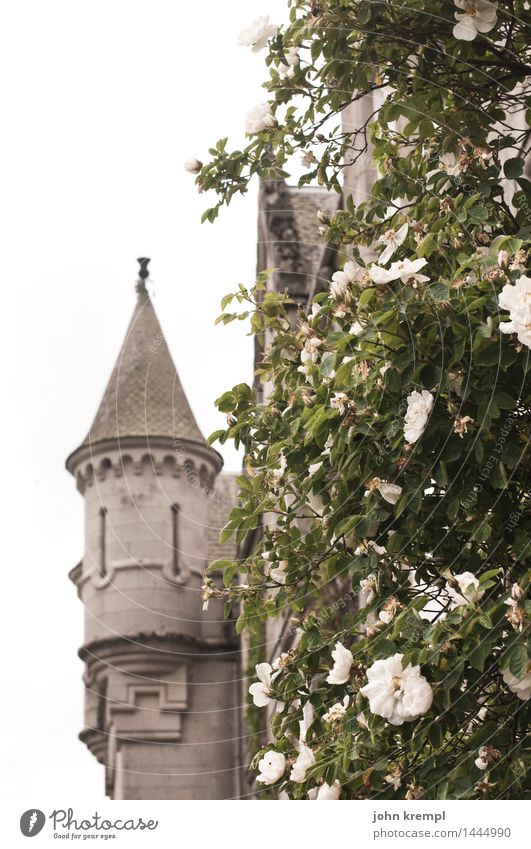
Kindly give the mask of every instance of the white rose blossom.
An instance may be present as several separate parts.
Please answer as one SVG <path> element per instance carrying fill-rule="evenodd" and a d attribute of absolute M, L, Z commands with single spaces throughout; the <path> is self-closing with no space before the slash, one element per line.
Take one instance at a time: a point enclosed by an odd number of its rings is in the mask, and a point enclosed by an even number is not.
<path fill-rule="evenodd" d="M 335 645 L 335 649 L 331 652 L 334 664 L 326 679 L 327 683 L 335 685 L 347 683 L 354 660 L 351 650 L 346 649 L 339 640 Z"/>
<path fill-rule="evenodd" d="M 439 170 L 443 171 L 450 176 L 460 176 L 463 172 L 463 167 L 459 158 L 452 152 L 446 152 L 439 158 Z"/>
<path fill-rule="evenodd" d="M 302 710 L 303 718 L 299 723 L 300 731 L 300 742 L 303 743 L 306 741 L 307 732 L 313 724 L 315 720 L 315 710 L 311 702 L 309 700 L 305 702 Z"/>
<path fill-rule="evenodd" d="M 365 605 L 370 605 L 376 597 L 376 592 L 377 580 L 375 574 L 371 573 L 364 579 L 360 580 L 360 591 L 365 594 Z"/>
<path fill-rule="evenodd" d="M 273 702 L 276 706 L 277 712 L 284 710 L 285 703 L 275 699 L 272 693 L 272 686 L 275 679 L 280 673 L 280 669 L 276 669 L 267 662 L 257 664 L 255 668 L 259 681 L 250 685 L 249 692 L 256 707 L 264 707 Z"/>
<path fill-rule="evenodd" d="M 428 282 L 430 278 L 425 275 L 419 273 L 420 269 L 424 267 L 428 262 L 425 258 L 413 259 L 415 260 L 407 259 L 392 263 L 389 269 L 384 268 L 374 263 L 369 270 L 370 279 L 377 284 L 386 284 L 400 278 L 404 284 L 411 280 L 415 283 L 420 282 Z"/>
<path fill-rule="evenodd" d="M 278 29 L 277 25 L 270 23 L 268 14 L 259 18 L 254 21 L 251 26 L 241 31 L 239 35 L 239 45 L 244 46 L 251 47 L 253 52 L 258 52 L 266 46 L 269 39 L 275 35 Z"/>
<path fill-rule="evenodd" d="M 312 750 L 303 742 L 300 740 L 298 744 L 299 754 L 291 769 L 290 776 L 290 780 L 296 783 L 301 783 L 305 781 L 306 774 L 306 770 L 315 764 L 315 756 Z"/>
<path fill-rule="evenodd" d="M 398 790 L 402 785 L 401 777 L 401 773 L 399 769 L 396 770 L 386 775 L 384 779 L 386 783 L 391 784 L 394 790 Z"/>
<path fill-rule="evenodd" d="M 501 308 L 508 311 L 510 316 L 510 321 L 499 324 L 500 332 L 509 334 L 516 333 L 518 339 L 521 344 L 531 347 L 531 278 L 523 274 L 516 281 L 514 285 L 507 283 L 503 288 L 498 298 L 498 303 Z"/>
<path fill-rule="evenodd" d="M 457 590 L 448 583 L 446 583 L 445 589 L 451 600 L 451 607 L 454 609 L 458 607 L 477 602 L 481 599 L 484 594 L 485 590 L 479 590 L 479 580 L 472 572 L 464 572 L 453 576 L 458 585 L 459 589 Z"/>
<path fill-rule="evenodd" d="M 429 391 L 423 389 L 421 393 L 415 390 L 408 396 L 407 403 L 407 411 L 405 417 L 404 435 L 407 442 L 411 444 L 417 441 L 422 435 L 425 429 L 434 402 L 434 398 Z"/>
<path fill-rule="evenodd" d="M 402 245 L 407 235 L 408 229 L 408 224 L 406 223 L 396 231 L 389 229 L 378 239 L 378 243 L 385 245 L 385 250 L 379 255 L 379 263 L 384 264 L 388 262 L 396 251 L 398 247 Z"/>
<path fill-rule="evenodd" d="M 470 41 L 474 40 L 478 32 L 483 33 L 490 32 L 495 26 L 497 22 L 497 13 L 498 3 L 485 0 L 454 0 L 455 4 L 462 12 L 455 12 L 455 17 L 458 22 L 453 29 L 453 33 L 454 37 L 460 40 Z"/>
<path fill-rule="evenodd" d="M 517 602 L 523 598 L 525 594 L 523 590 L 518 583 L 513 583 L 511 589 L 511 598 Z"/>
<path fill-rule="evenodd" d="M 460 438 L 464 438 L 464 434 L 468 433 L 469 427 L 474 423 L 474 419 L 469 416 L 457 416 L 457 418 L 455 419 L 453 427 L 454 433 L 458 434 Z"/>
<path fill-rule="evenodd" d="M 385 603 L 383 607 L 378 616 L 379 620 L 386 624 L 390 624 L 393 619 L 400 608 L 399 604 L 395 596 L 391 596 Z"/>
<path fill-rule="evenodd" d="M 331 723 L 335 722 L 341 719 L 345 716 L 349 703 L 349 697 L 347 694 L 344 698 L 342 703 L 338 702 L 333 705 L 329 709 L 323 716 L 322 718 L 324 722 Z"/>
<path fill-rule="evenodd" d="M 282 61 L 278 68 L 279 75 L 283 78 L 287 78 L 293 76 L 295 68 L 300 63 L 299 48 L 297 47 L 290 47 L 285 53 L 285 61 Z"/>
<path fill-rule="evenodd" d="M 341 786 L 337 778 L 331 786 L 325 782 L 319 787 L 312 788 L 308 793 L 308 798 L 311 800 L 338 800 L 340 795 Z"/>
<path fill-rule="evenodd" d="M 349 294 L 350 294 L 348 286 L 355 281 L 356 275 L 356 267 L 354 262 L 350 261 L 345 264 L 343 270 L 335 272 L 332 276 L 332 281 L 330 285 L 330 290 L 333 298 L 337 300 L 344 298 Z"/>
<path fill-rule="evenodd" d="M 481 770 L 486 770 L 488 767 L 488 761 L 485 756 L 486 754 L 486 747 L 480 747 L 478 753 L 478 757 L 475 761 L 476 767 Z"/>
<path fill-rule="evenodd" d="M 339 392 L 334 394 L 330 401 L 330 405 L 332 409 L 337 409 L 342 416 L 350 404 L 350 400 L 347 394 L 343 392 Z"/>
<path fill-rule="evenodd" d="M 317 337 L 311 337 L 305 341 L 303 350 L 301 352 L 300 358 L 302 363 L 304 364 L 308 362 L 316 363 L 319 358 L 319 348 L 323 343 L 323 341 Z"/>
<path fill-rule="evenodd" d="M 390 724 L 400 726 L 405 722 L 414 721 L 431 709 L 433 698 L 433 691 L 425 677 L 420 674 L 420 667 L 409 664 L 404 670 L 402 666 L 402 654 L 398 653 L 386 659 L 377 660 L 367 671 L 368 684 L 360 689 L 360 693 L 368 699 L 371 712 L 388 720 Z"/>
<path fill-rule="evenodd" d="M 528 700 L 531 696 L 531 670 L 527 671 L 526 674 L 521 677 L 516 676 L 507 668 L 501 670 L 502 674 L 503 680 L 511 692 L 515 694 L 520 700 Z"/>
<path fill-rule="evenodd" d="M 184 162 L 184 169 L 189 173 L 196 174 L 200 172 L 204 164 L 197 158 L 192 158 Z"/>
<path fill-rule="evenodd" d="M 267 129 L 273 128 L 276 124 L 276 120 L 272 112 L 271 105 L 267 102 L 256 106 L 247 113 L 245 124 L 245 131 L 249 134 L 255 134 Z"/>
<path fill-rule="evenodd" d="M 396 504 L 400 497 L 402 492 L 402 487 L 383 481 L 376 487 L 385 501 L 391 504 Z"/>
<path fill-rule="evenodd" d="M 267 785 L 273 784 L 281 778 L 284 774 L 286 766 L 286 759 L 284 755 L 274 750 L 269 750 L 264 755 L 258 764 L 259 775 L 256 780 Z"/>

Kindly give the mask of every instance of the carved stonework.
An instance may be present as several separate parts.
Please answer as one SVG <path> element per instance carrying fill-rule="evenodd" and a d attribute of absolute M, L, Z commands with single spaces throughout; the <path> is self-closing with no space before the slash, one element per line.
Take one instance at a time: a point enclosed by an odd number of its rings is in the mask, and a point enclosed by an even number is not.
<path fill-rule="evenodd" d="M 265 181 L 261 184 L 260 199 L 261 209 L 265 215 L 268 242 L 275 267 L 279 267 L 282 272 L 287 272 L 304 274 L 304 263 L 300 248 L 300 237 L 294 212 L 291 203 L 290 193 L 286 184 L 282 179 L 277 181 Z"/>

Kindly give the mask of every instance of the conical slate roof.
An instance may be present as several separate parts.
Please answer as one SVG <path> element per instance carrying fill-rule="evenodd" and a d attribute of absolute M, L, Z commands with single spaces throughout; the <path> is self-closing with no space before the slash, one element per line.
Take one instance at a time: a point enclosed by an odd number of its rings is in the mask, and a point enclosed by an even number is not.
<path fill-rule="evenodd" d="M 138 300 L 123 344 L 94 420 L 83 445 L 105 440 L 135 436 L 160 436 L 191 440 L 205 444 L 205 440 L 197 424 L 183 389 L 152 303 L 143 280 L 137 284 Z"/>

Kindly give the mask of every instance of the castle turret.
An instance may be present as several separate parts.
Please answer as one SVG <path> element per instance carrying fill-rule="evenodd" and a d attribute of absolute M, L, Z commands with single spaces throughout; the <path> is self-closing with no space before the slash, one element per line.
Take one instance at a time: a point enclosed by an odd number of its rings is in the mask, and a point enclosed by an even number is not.
<path fill-rule="evenodd" d="M 204 440 L 185 395 L 146 286 L 148 259 L 141 259 L 137 303 L 124 342 L 97 413 L 85 441 L 68 457 L 67 466 L 85 500 L 85 547 L 82 561 L 70 572 L 85 609 L 85 642 L 79 653 L 85 664 L 85 727 L 80 737 L 105 768 L 106 792 L 115 799 L 211 799 L 238 796 L 239 693 L 236 645 L 232 625 L 223 621 L 222 612 L 212 601 L 208 612 L 203 614 L 201 595 L 202 573 L 212 554 L 212 541 L 219 531 L 219 518 L 213 523 L 212 516 L 229 510 L 233 490 L 231 478 L 221 475 L 221 457 Z"/>

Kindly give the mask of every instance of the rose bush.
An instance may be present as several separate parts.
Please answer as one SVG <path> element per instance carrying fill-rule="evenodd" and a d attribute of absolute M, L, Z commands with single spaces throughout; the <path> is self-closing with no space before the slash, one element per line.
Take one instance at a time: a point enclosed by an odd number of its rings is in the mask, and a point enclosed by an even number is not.
<path fill-rule="evenodd" d="M 267 290 L 267 273 L 223 300 L 221 321 L 248 320 L 263 349 L 256 376 L 271 388 L 267 401 L 259 402 L 252 386 L 239 384 L 218 399 L 229 424 L 211 438 L 244 447 L 246 472 L 239 479 L 241 501 L 221 535 L 244 541 L 250 529 L 263 525 L 260 545 L 241 562 L 217 561 L 211 568 L 224 571 L 224 591 L 207 582 L 204 590 L 240 604 L 238 630 L 259 636 L 267 620 L 291 612 L 297 630 L 276 675 L 264 666 L 251 692 L 258 705 L 275 701 L 283 707 L 271 716 L 271 748 L 255 756 L 260 781 L 293 798 L 507 798 L 525 795 L 526 734 L 531 690 L 528 589 L 531 518 L 529 442 L 531 317 L 528 266 L 531 184 L 523 172 L 530 141 L 530 53 L 526 2 L 390 0 L 292 0 L 289 25 L 269 33 L 266 23 L 243 40 L 254 47 L 269 35 L 267 101 L 248 117 L 249 143 L 231 152 L 226 138 L 217 143 L 195 179 L 200 189 L 218 192 L 218 203 L 203 215 L 210 221 L 256 174 L 267 180 L 287 177 L 294 153 L 303 153 L 301 186 L 315 182 L 340 191 L 344 165 L 370 153 L 378 173 L 371 196 L 356 205 L 350 197 L 334 216 L 319 215 L 325 237 L 343 257 L 330 285 L 294 323 L 288 316 L 289 295 Z M 356 127 L 341 128 L 339 114 L 348 104 L 385 89 L 369 119 Z"/>

